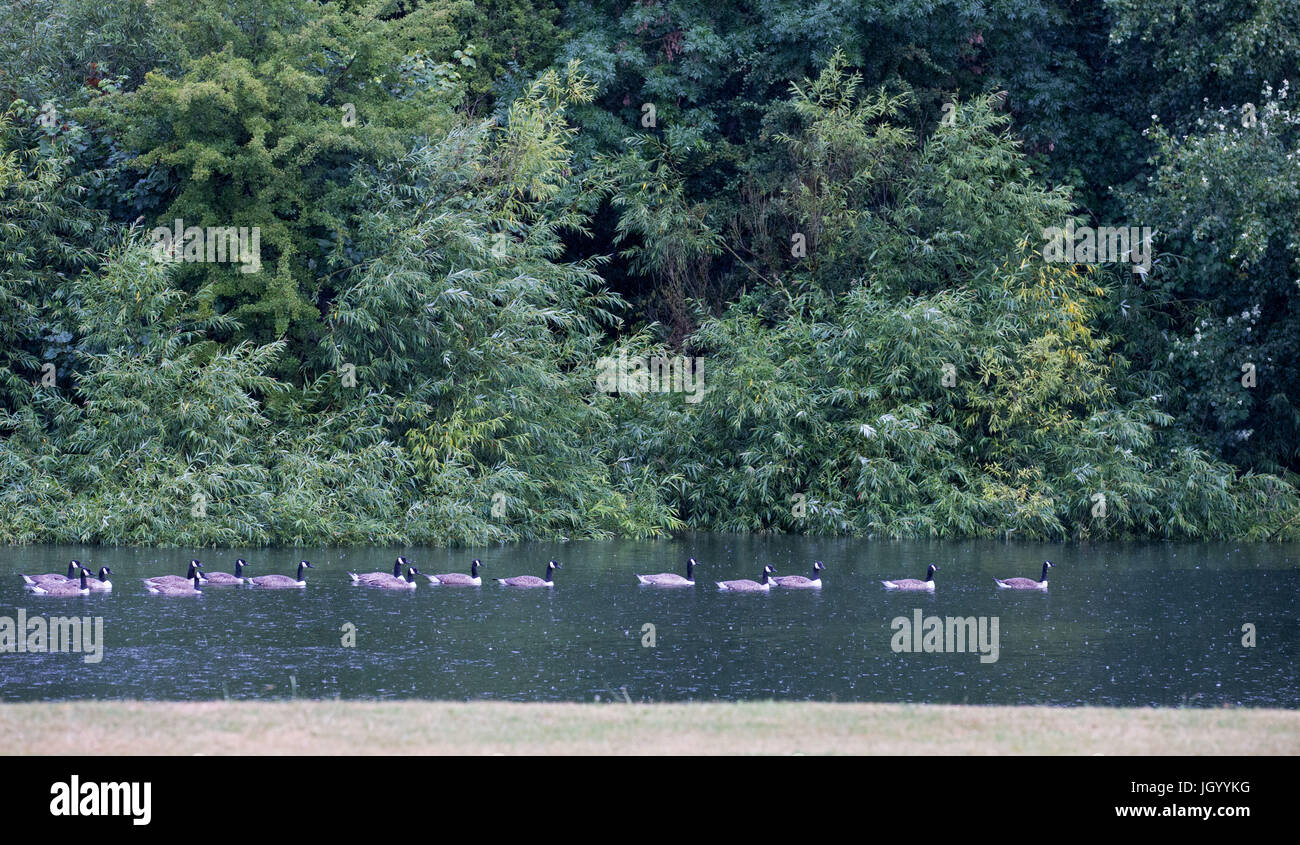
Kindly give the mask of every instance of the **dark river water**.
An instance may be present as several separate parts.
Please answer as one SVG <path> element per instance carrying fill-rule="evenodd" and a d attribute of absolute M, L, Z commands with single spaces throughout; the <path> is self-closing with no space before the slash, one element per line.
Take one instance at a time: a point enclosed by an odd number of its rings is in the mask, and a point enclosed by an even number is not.
<path fill-rule="evenodd" d="M 3 700 L 363 698 L 646 701 L 772 699 L 998 704 L 1251 706 L 1300 707 L 1300 548 L 1295 545 L 938 543 L 695 534 L 676 541 L 535 544 L 469 551 L 436 549 L 307 549 L 190 550 L 81 547 L 0 548 L 0 641 L 5 617 L 102 616 L 102 659 L 90 664 L 78 653 L 0 652 L 0 696 Z M 199 599 L 148 595 L 140 577 L 182 573 L 192 555 L 212 571 L 231 571 L 238 556 L 255 565 L 247 574 L 293 573 L 300 557 L 313 561 L 306 590 L 206 589 Z M 390 570 L 398 553 L 427 573 L 465 571 L 475 555 L 485 563 L 481 588 L 422 587 L 402 593 L 352 587 L 345 571 Z M 997 659 L 976 641 L 941 643 L 953 651 L 897 651 L 920 640 L 894 628 L 899 616 L 911 623 L 919 610 L 922 618 L 984 618 L 987 647 L 997 620 Z M 66 599 L 28 594 L 17 573 L 63 572 L 73 556 L 92 568 L 111 566 L 114 592 Z M 714 579 L 756 578 L 765 562 L 784 574 L 809 574 L 814 559 L 826 563 L 823 590 L 730 595 L 716 590 Z M 689 555 L 700 561 L 696 587 L 668 590 L 638 586 L 632 573 L 681 572 Z M 552 556 L 563 564 L 553 589 L 508 589 L 490 578 L 541 573 Z M 886 592 L 880 579 L 923 576 L 928 563 L 940 565 L 935 595 Z M 997 591 L 993 578 L 1038 577 L 1044 558 L 1054 561 L 1048 593 Z"/>

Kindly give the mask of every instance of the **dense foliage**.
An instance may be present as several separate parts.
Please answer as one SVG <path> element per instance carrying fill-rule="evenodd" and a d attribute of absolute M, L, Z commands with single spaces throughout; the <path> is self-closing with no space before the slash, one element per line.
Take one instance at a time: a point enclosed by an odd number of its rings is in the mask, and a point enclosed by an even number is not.
<path fill-rule="evenodd" d="M 724 7 L 692 0 L 127 0 L 0 0 L 0 542 L 213 543 L 479 543 L 533 538 L 658 535 L 684 528 L 899 536 L 1300 538 L 1300 116 L 1287 97 L 1300 64 L 1299 3 L 1223 3 L 1030 0 L 949 3 L 739 0 Z M 1066 223 L 1154 228 L 1157 257 L 1150 267 L 1046 260 L 1043 231 Z M 605 366 L 621 361 L 698 361 L 701 392 L 602 377 Z M 212 251 L 213 231 L 258 231 L 257 267 Z M 156 227 L 200 235 L 160 249 Z"/>

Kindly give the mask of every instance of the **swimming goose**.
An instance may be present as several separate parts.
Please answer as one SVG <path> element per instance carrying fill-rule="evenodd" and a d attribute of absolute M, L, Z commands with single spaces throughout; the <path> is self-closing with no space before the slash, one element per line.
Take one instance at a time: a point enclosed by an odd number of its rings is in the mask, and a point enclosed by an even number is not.
<path fill-rule="evenodd" d="M 219 572 L 208 573 L 202 577 L 202 583 L 206 586 L 238 586 L 244 584 L 245 579 L 242 574 L 243 569 L 249 564 L 242 558 L 236 560 L 234 574 Z"/>
<path fill-rule="evenodd" d="M 482 564 L 479 559 L 473 559 L 471 566 L 471 573 L 467 575 L 463 573 L 448 573 L 436 575 L 425 575 L 431 585 L 462 586 L 481 586 L 481 580 L 478 571 Z"/>
<path fill-rule="evenodd" d="M 98 575 L 98 580 L 89 580 L 89 587 L 92 592 L 111 592 L 113 588 L 112 582 L 108 578 L 111 573 L 111 569 L 105 566 L 100 569 Z"/>
<path fill-rule="evenodd" d="M 779 587 L 791 589 L 820 589 L 822 585 L 820 572 L 826 568 L 821 561 L 815 561 L 813 568 L 813 578 L 796 575 L 775 577 L 771 580 Z"/>
<path fill-rule="evenodd" d="M 301 560 L 298 566 L 297 578 L 275 574 L 255 577 L 246 579 L 248 585 L 266 589 L 306 588 L 305 573 L 305 568 L 315 568 L 307 560 Z"/>
<path fill-rule="evenodd" d="M 143 579 L 147 586 L 169 585 L 183 588 L 189 586 L 191 582 L 196 576 L 202 581 L 204 577 L 198 570 L 204 565 L 198 560 L 191 560 L 186 576 L 164 575 Z"/>
<path fill-rule="evenodd" d="M 349 573 L 354 579 L 353 583 L 375 588 L 398 590 L 414 590 L 416 587 L 415 576 L 420 573 L 416 567 L 408 566 L 404 577 L 396 577 L 384 574 L 384 579 L 374 579 L 363 582 L 356 581 L 357 575 Z"/>
<path fill-rule="evenodd" d="M 87 578 L 89 571 L 83 567 L 80 571 L 80 581 L 49 582 L 31 586 L 31 591 L 36 594 L 63 597 L 67 596 L 88 595 L 91 591 Z"/>
<path fill-rule="evenodd" d="M 698 562 L 693 558 L 689 558 L 686 565 L 687 575 L 683 577 L 674 573 L 664 573 L 648 575 L 635 575 L 640 584 L 664 587 L 687 586 L 694 586 L 693 570 Z"/>
<path fill-rule="evenodd" d="M 173 583 L 155 584 L 146 583 L 146 588 L 150 594 L 170 596 L 197 596 L 202 595 L 201 586 L 201 579 L 198 573 L 196 572 L 191 583 L 182 586 Z"/>
<path fill-rule="evenodd" d="M 934 575 L 940 568 L 932 564 L 928 568 L 925 581 L 914 579 L 899 579 L 892 581 L 881 581 L 887 590 L 918 591 L 935 591 Z"/>
<path fill-rule="evenodd" d="M 563 568 L 556 560 L 549 560 L 544 578 L 528 575 L 497 579 L 498 583 L 506 586 L 519 587 L 554 587 L 553 574 L 556 569 Z"/>
<path fill-rule="evenodd" d="M 771 582 L 770 578 L 776 571 L 771 565 L 765 565 L 760 581 L 754 581 L 746 579 L 742 579 L 719 582 L 715 582 L 721 591 L 742 592 L 770 592 Z"/>
<path fill-rule="evenodd" d="M 61 575 L 56 573 L 44 574 L 34 576 L 20 575 L 24 580 L 26 586 L 49 583 L 59 583 L 73 581 L 76 577 L 82 564 L 76 559 L 69 561 L 67 575 Z"/>
<path fill-rule="evenodd" d="M 360 574 L 348 572 L 353 586 L 364 586 L 369 584 L 373 581 L 381 582 L 391 578 L 401 579 L 403 572 L 402 567 L 408 564 L 407 558 L 400 556 L 395 559 L 392 573 L 378 571 Z"/>
<path fill-rule="evenodd" d="M 1048 570 L 1055 565 L 1045 560 L 1043 564 L 1041 577 L 1037 582 L 1030 578 L 1018 577 L 1003 580 L 994 578 L 999 589 L 1038 590 L 1046 591 L 1048 587 Z"/>

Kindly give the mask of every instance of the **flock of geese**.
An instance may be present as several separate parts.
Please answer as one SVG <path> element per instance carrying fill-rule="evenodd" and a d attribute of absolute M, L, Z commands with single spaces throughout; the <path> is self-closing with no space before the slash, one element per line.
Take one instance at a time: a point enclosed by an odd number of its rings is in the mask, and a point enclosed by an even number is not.
<path fill-rule="evenodd" d="M 186 576 L 165 575 L 142 579 L 148 593 L 169 596 L 200 596 L 204 587 L 248 587 L 262 589 L 294 589 L 306 587 L 306 570 L 314 567 L 306 560 L 299 561 L 296 577 L 274 574 L 251 577 L 243 573 L 249 564 L 241 558 L 235 562 L 234 573 L 202 572 L 202 561 L 190 560 Z M 425 578 L 431 586 L 481 586 L 481 560 L 473 559 L 469 573 L 423 574 L 404 557 L 398 556 L 391 572 L 348 573 L 352 585 L 386 590 L 414 590 L 419 576 Z M 77 560 L 70 560 L 66 574 L 21 575 L 27 589 L 36 594 L 55 596 L 75 596 L 112 591 L 111 569 L 101 566 L 97 578 Z M 720 591 L 741 593 L 768 592 L 774 586 L 786 589 L 821 589 L 821 574 L 827 567 L 820 561 L 814 561 L 811 578 L 797 575 L 779 576 L 771 565 L 765 565 L 759 580 L 741 579 L 715 582 Z M 654 587 L 693 587 L 697 560 L 691 558 L 687 560 L 685 577 L 674 573 L 635 575 L 639 584 Z M 518 588 L 549 588 L 554 586 L 554 573 L 563 566 L 554 560 L 549 560 L 543 577 L 525 575 L 496 579 L 502 586 Z M 1044 560 L 1040 579 L 1020 577 L 994 580 L 999 589 L 1047 591 L 1048 571 L 1054 564 Z M 930 564 L 925 579 L 909 578 L 881 581 L 887 590 L 934 592 L 934 576 L 940 567 Z"/>

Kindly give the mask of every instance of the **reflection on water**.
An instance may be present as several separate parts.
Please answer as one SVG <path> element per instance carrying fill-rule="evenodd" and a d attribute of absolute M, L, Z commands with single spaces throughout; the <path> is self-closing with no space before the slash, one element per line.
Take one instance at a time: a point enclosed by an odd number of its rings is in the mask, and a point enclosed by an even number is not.
<path fill-rule="evenodd" d="M 0 698 L 7 700 L 119 698 L 182 699 L 301 697 L 574 700 L 628 696 L 631 700 L 790 699 L 1002 704 L 1194 705 L 1298 706 L 1300 547 L 1233 544 L 1069 546 L 983 542 L 937 543 L 698 535 L 676 541 L 533 544 L 496 549 L 161 550 L 72 547 L 0 548 L 0 616 L 99 615 L 105 619 L 103 661 L 89 665 L 77 654 L 0 653 Z M 925 616 L 998 617 L 999 660 L 982 663 L 978 653 L 895 653 L 891 620 L 918 610 Z M 306 590 L 207 589 L 200 599 L 148 596 L 140 577 L 181 573 L 192 555 L 212 570 L 231 571 L 236 557 L 248 558 L 255 574 L 291 573 L 300 557 L 313 561 Z M 390 570 L 397 553 L 427 572 L 465 571 L 475 555 L 484 561 L 482 588 L 429 587 L 395 593 L 351 587 L 344 571 Z M 114 593 L 61 600 L 27 594 L 17 573 L 63 572 L 70 557 L 113 569 Z M 756 578 L 765 562 L 784 574 L 810 574 L 813 560 L 825 561 L 824 590 L 741 595 L 716 592 L 713 579 Z M 632 573 L 683 572 L 687 556 L 698 558 L 697 587 L 667 590 L 638 586 Z M 541 573 L 551 556 L 563 562 L 553 590 L 513 590 L 498 586 L 492 578 Z M 1044 558 L 1055 562 L 1048 594 L 999 592 L 994 577 L 1037 576 Z M 931 561 L 941 566 L 935 595 L 885 592 L 881 578 L 921 577 Z M 1256 647 L 1242 646 L 1246 624 L 1255 628 Z M 350 626 L 355 626 L 355 648 L 342 645 Z"/>

